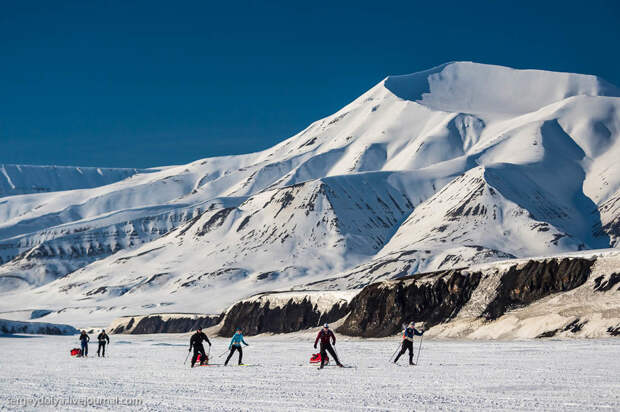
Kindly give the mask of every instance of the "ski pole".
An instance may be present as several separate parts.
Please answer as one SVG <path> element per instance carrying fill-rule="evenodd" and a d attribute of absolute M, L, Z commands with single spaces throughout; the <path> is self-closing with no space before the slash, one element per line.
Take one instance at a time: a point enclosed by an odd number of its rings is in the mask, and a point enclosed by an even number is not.
<path fill-rule="evenodd" d="M 401 348 L 402 344 L 402 342 L 398 342 L 397 348 L 396 349 L 392 355 L 391 354 L 390 361 L 392 361 L 392 360 L 397 353 Z"/>
<path fill-rule="evenodd" d="M 221 357 L 229 351 L 229 349 L 226 349 L 225 351 L 218 355 L 218 357 Z"/>
<path fill-rule="evenodd" d="M 403 343 L 402 339 L 398 344 L 397 347 L 395 351 L 390 358 L 390 361 L 392 361 L 394 357 L 397 353 L 402 347 Z M 406 323 L 402 323 L 401 326 L 404 331 L 407 327 Z"/>
<path fill-rule="evenodd" d="M 415 364 L 417 365 L 418 363 L 419 358 L 421 350 L 422 343 L 423 337 L 423 333 L 420 337 L 420 342 L 418 351 Z"/>
<path fill-rule="evenodd" d="M 335 346 L 332 346 L 334 350 L 334 352 L 335 352 L 339 362 L 342 363 L 341 359 L 336 349 L 335 344 L 333 345 Z"/>
<path fill-rule="evenodd" d="M 183 364 L 185 365 L 191 351 L 191 347 L 187 354 L 185 360 Z"/>

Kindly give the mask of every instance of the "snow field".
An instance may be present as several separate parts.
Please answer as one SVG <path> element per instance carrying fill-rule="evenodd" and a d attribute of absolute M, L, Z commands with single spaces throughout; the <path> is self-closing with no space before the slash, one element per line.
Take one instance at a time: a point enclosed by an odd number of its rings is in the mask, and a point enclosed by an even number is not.
<path fill-rule="evenodd" d="M 321 371 L 308 363 L 314 339 L 305 333 L 286 337 L 276 336 L 247 337 L 248 347 L 244 347 L 244 361 L 254 367 L 216 366 L 190 369 L 182 363 L 187 353 L 189 335 L 112 335 L 107 358 L 96 358 L 96 342 L 90 345 L 90 357 L 85 359 L 70 358 L 69 349 L 77 346 L 77 336 L 65 337 L 44 336 L 0 338 L 0 409 L 24 409 L 16 404 L 25 400 L 107 399 L 116 397 L 142 400 L 141 406 L 113 406 L 98 409 L 167 411 L 180 410 L 321 410 L 325 411 L 400 410 L 618 410 L 620 406 L 620 342 L 616 340 L 525 341 L 499 342 L 424 341 L 419 366 L 407 367 L 406 354 L 397 367 L 387 361 L 396 348 L 397 340 L 367 340 L 339 338 L 336 348 L 344 364 L 355 367 L 344 369 L 329 367 Z M 222 364 L 225 358 L 216 356 L 227 349 L 228 339 L 214 338 L 211 354 L 213 363 Z M 79 405 L 62 405 L 61 410 L 85 409 Z M 31 403 L 25 410 L 37 410 Z"/>

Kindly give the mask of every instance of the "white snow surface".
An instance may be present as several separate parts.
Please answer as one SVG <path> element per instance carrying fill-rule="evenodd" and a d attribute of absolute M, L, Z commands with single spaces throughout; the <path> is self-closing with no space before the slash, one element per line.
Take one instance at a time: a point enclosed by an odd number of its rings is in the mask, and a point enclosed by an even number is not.
<path fill-rule="evenodd" d="M 556 410 L 571 411 L 620 409 L 620 340 L 600 340 L 484 342 L 441 341 L 424 339 L 418 365 L 410 368 L 402 357 L 397 367 L 388 361 L 397 346 L 398 338 L 378 340 L 363 340 L 338 337 L 336 348 L 343 362 L 353 368 L 342 369 L 330 366 L 321 371 L 309 363 L 315 331 L 311 334 L 247 338 L 250 347 L 244 348 L 244 362 L 253 366 L 213 366 L 190 369 L 183 361 L 187 353 L 189 335 L 148 335 L 140 336 L 112 335 L 106 358 L 96 358 L 96 345 L 91 344 L 88 358 L 69 357 L 70 348 L 78 346 L 77 337 L 0 338 L 0 409 L 25 410 L 84 410 L 84 402 L 97 403 L 100 410 L 138 410 L 161 411 L 193 410 L 226 411 L 301 411 L 305 410 L 344 411 L 388 410 L 393 411 L 430 410 L 515 411 Z M 229 340 L 214 338 L 211 352 L 212 363 L 223 364 L 223 359 L 216 356 L 226 350 Z M 142 401 L 141 405 L 126 406 L 101 403 L 117 399 Z M 29 353 L 23 356 L 26 345 Z"/>
<path fill-rule="evenodd" d="M 0 197 L 0 312 L 33 309 L 53 310 L 48 318 L 63 322 L 89 319 L 102 326 L 118 316 L 146 314 L 155 311 L 215 313 L 225 310 L 232 302 L 263 292 L 281 290 L 334 278 L 366 265 L 373 266 L 397 256 L 413 256 L 409 265 L 385 272 L 382 278 L 499 260 L 618 246 L 620 219 L 620 90 L 595 76 L 508 68 L 467 62 L 452 62 L 421 73 L 388 77 L 334 114 L 316 122 L 280 144 L 259 153 L 204 159 L 184 165 L 150 169 L 108 184 L 58 186 L 57 191 Z"/>

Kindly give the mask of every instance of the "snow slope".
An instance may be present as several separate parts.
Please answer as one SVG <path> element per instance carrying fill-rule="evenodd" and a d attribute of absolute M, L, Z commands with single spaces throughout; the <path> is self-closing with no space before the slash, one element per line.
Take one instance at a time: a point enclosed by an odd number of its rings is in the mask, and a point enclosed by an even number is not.
<path fill-rule="evenodd" d="M 37 309 L 61 310 L 61 319 L 88 315 L 104 323 L 124 314 L 143 314 L 164 308 L 177 312 L 218 312 L 242 297 L 332 278 L 362 265 L 406 255 L 419 256 L 406 272 L 411 273 L 511 258 L 617 246 L 619 230 L 620 156 L 620 90 L 595 76 L 509 68 L 457 61 L 411 75 L 388 77 L 333 115 L 315 122 L 298 134 L 263 152 L 201 160 L 185 165 L 155 169 L 97 188 L 5 197 L 0 200 L 0 259 L 0 293 L 4 292 L 0 310 L 22 309 L 24 300 Z"/>

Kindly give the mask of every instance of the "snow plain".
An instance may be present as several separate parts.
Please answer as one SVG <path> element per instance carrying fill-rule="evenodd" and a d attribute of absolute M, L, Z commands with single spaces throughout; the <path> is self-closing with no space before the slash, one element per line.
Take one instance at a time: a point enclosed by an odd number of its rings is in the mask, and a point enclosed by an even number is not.
<path fill-rule="evenodd" d="M 0 338 L 0 409 L 54 409 L 71 410 L 86 409 L 77 402 L 100 402 L 104 399 L 140 399 L 141 406 L 100 405 L 99 409 L 168 411 L 179 410 L 408 410 L 619 410 L 620 403 L 620 340 L 479 341 L 475 342 L 424 340 L 419 365 L 414 367 L 392 365 L 387 360 L 395 349 L 397 339 L 368 340 L 340 338 L 336 347 L 344 363 L 355 367 L 344 369 L 329 367 L 321 371 L 307 363 L 311 352 L 314 331 L 290 335 L 249 337 L 243 360 L 254 367 L 216 366 L 190 369 L 182 364 L 187 352 L 188 335 L 113 335 L 108 358 L 96 358 L 96 345 L 90 344 L 91 357 L 84 359 L 71 358 L 68 352 L 77 342 L 77 336 L 43 336 Z M 217 355 L 227 348 L 228 339 L 215 338 L 213 344 L 214 363 L 224 363 Z M 35 399 L 41 402 L 76 402 L 56 407 L 32 404 Z"/>

